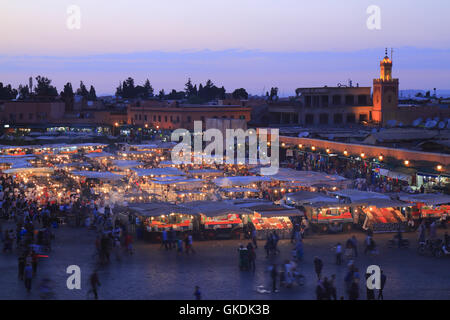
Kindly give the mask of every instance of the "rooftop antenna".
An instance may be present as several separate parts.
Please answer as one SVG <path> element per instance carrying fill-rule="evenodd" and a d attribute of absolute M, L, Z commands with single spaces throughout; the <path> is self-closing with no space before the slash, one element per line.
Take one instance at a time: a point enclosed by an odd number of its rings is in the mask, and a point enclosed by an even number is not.
<path fill-rule="evenodd" d="M 388 50 L 386 46 L 385 51 L 385 56 L 389 55 L 388 54 Z"/>
<path fill-rule="evenodd" d="M 391 48 L 391 62 L 393 60 L 393 56 L 394 50 L 395 49 Z"/>

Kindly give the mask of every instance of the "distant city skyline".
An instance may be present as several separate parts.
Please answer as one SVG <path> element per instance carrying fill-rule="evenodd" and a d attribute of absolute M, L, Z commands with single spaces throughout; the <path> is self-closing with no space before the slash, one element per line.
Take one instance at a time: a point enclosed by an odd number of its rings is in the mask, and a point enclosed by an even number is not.
<path fill-rule="evenodd" d="M 59 91 L 67 81 L 77 88 L 81 79 L 88 85 L 93 84 L 99 94 L 112 94 L 120 81 L 131 75 L 140 84 L 148 77 L 156 90 L 182 89 L 189 76 L 196 84 L 210 79 L 230 91 L 243 86 L 252 94 L 260 94 L 276 85 L 282 95 L 293 95 L 296 87 L 334 85 L 347 82 L 349 78 L 363 86 L 371 86 L 372 79 L 378 76 L 379 61 L 384 54 L 384 47 L 394 47 L 394 77 L 400 78 L 400 89 L 450 89 L 450 20 L 446 18 L 450 9 L 450 1 L 436 0 L 430 2 L 401 0 L 349 0 L 344 3 L 331 0 L 308 2 L 293 0 L 237 0 L 217 1 L 195 0 L 111 1 L 65 0 L 25 0 L 3 3 L 0 13 L 0 26 L 3 30 L 0 54 L 0 81 L 15 85 L 28 83 L 28 76 L 44 75 L 51 78 Z M 372 5 L 380 7 L 380 30 L 369 30 L 366 23 L 369 16 L 366 9 Z M 80 30 L 71 30 L 67 27 L 68 9 L 72 4 L 80 8 Z"/>

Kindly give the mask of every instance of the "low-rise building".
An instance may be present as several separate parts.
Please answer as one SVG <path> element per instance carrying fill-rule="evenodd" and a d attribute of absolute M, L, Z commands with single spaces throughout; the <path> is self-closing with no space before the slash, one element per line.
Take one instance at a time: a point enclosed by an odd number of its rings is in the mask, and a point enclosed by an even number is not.
<path fill-rule="evenodd" d="M 141 101 L 139 104 L 135 103 L 128 106 L 128 124 L 145 127 L 145 126 L 171 130 L 179 128 L 184 128 L 190 130 L 194 130 L 194 121 L 202 121 L 204 126 L 206 119 L 238 119 L 245 120 L 246 122 L 250 121 L 251 113 L 251 108 L 239 105 L 204 105 L 182 104 L 175 102 L 169 103 L 165 101 Z"/>

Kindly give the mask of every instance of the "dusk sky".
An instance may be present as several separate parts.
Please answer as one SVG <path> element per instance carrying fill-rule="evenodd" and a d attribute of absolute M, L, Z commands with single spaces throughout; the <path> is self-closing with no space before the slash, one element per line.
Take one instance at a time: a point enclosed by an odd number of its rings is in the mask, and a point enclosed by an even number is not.
<path fill-rule="evenodd" d="M 373 78 L 378 76 L 379 61 L 384 53 L 384 47 L 394 47 L 394 77 L 400 78 L 400 89 L 450 89 L 450 0 L 417 1 L 353 0 L 342 1 L 328 0 L 315 1 L 283 0 L 151 0 L 112 1 L 58 0 L 22 0 L 18 1 L 2 1 L 0 15 L 0 27 L 2 31 L 0 51 L 0 82 L 13 84 L 26 83 L 29 76 L 47 75 L 60 90 L 65 82 L 69 81 L 77 88 L 80 80 L 94 85 L 100 94 L 113 93 L 119 81 L 131 76 L 140 84 L 148 77 L 156 90 L 182 89 L 188 77 L 198 84 L 210 78 L 218 85 L 223 85 L 230 91 L 243 86 L 254 94 L 259 94 L 273 86 L 279 87 L 282 95 L 294 94 L 295 87 L 333 85 L 351 80 L 355 83 L 370 86 Z M 66 25 L 68 5 L 78 5 L 81 11 L 81 29 L 70 30 Z M 381 30 L 369 30 L 366 25 L 369 14 L 365 11 L 372 4 L 381 8 Z"/>

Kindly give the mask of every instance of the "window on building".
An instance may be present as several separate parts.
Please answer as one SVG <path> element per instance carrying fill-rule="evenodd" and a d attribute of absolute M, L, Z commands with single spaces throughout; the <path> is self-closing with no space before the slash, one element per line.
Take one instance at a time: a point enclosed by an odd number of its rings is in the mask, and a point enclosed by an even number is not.
<path fill-rule="evenodd" d="M 354 103 L 354 96 L 352 95 L 346 95 L 345 98 L 345 104 L 348 105 L 353 105 Z"/>
<path fill-rule="evenodd" d="M 310 125 L 314 124 L 314 114 L 306 114 L 305 119 L 305 124 Z"/>
<path fill-rule="evenodd" d="M 201 116 L 201 121 L 204 122 L 205 121 L 205 117 L 203 116 Z"/>
<path fill-rule="evenodd" d="M 21 112 L 19 115 L 19 119 L 22 120 L 23 120 L 23 115 Z"/>
<path fill-rule="evenodd" d="M 333 105 L 341 105 L 341 96 L 339 95 L 333 95 L 332 100 Z"/>
<path fill-rule="evenodd" d="M 311 107 L 311 100 L 312 102 L 311 96 L 305 96 L 305 106 L 307 107 Z"/>
<path fill-rule="evenodd" d="M 138 120 L 138 114 L 135 114 L 135 120 Z"/>
<path fill-rule="evenodd" d="M 358 98 L 358 104 L 361 105 L 367 105 L 368 101 L 367 103 L 367 96 L 365 95 L 359 95 Z"/>
<path fill-rule="evenodd" d="M 346 121 L 348 123 L 355 123 L 355 114 L 347 114 Z"/>
<path fill-rule="evenodd" d="M 366 114 L 360 114 L 359 117 L 359 122 L 368 121 L 368 115 Z"/>
<path fill-rule="evenodd" d="M 329 103 L 329 97 L 325 95 L 326 96 L 323 96 L 321 97 L 322 101 L 322 107 L 328 107 Z"/>
<path fill-rule="evenodd" d="M 191 120 L 191 116 L 188 116 L 187 118 L 187 122 L 189 122 L 190 124 Z"/>
<path fill-rule="evenodd" d="M 161 116 L 159 114 L 158 118 L 158 122 L 161 122 Z"/>
<path fill-rule="evenodd" d="M 153 116 L 153 121 L 156 122 L 156 115 Z"/>
<path fill-rule="evenodd" d="M 33 118 L 33 113 L 29 113 L 29 120 L 32 120 Z"/>
<path fill-rule="evenodd" d="M 144 120 L 147 121 L 147 115 L 144 115 Z"/>
<path fill-rule="evenodd" d="M 180 119 L 178 115 L 177 117 L 177 123 L 181 122 L 180 121 Z"/>
<path fill-rule="evenodd" d="M 343 115 L 341 114 L 334 114 L 333 119 L 334 124 L 342 124 L 343 122 Z"/>
<path fill-rule="evenodd" d="M 169 117 L 165 116 L 165 120 L 166 124 L 168 120 L 168 118 Z"/>
<path fill-rule="evenodd" d="M 140 113 L 139 116 L 139 120 L 143 119 L 142 118 Z"/>
<path fill-rule="evenodd" d="M 322 125 L 327 125 L 328 123 L 328 114 L 326 113 L 322 113 L 321 115 L 320 113 L 319 119 L 319 123 Z"/>
<path fill-rule="evenodd" d="M 313 106 L 315 107 L 319 107 L 320 103 L 320 97 L 318 96 L 313 96 Z"/>

